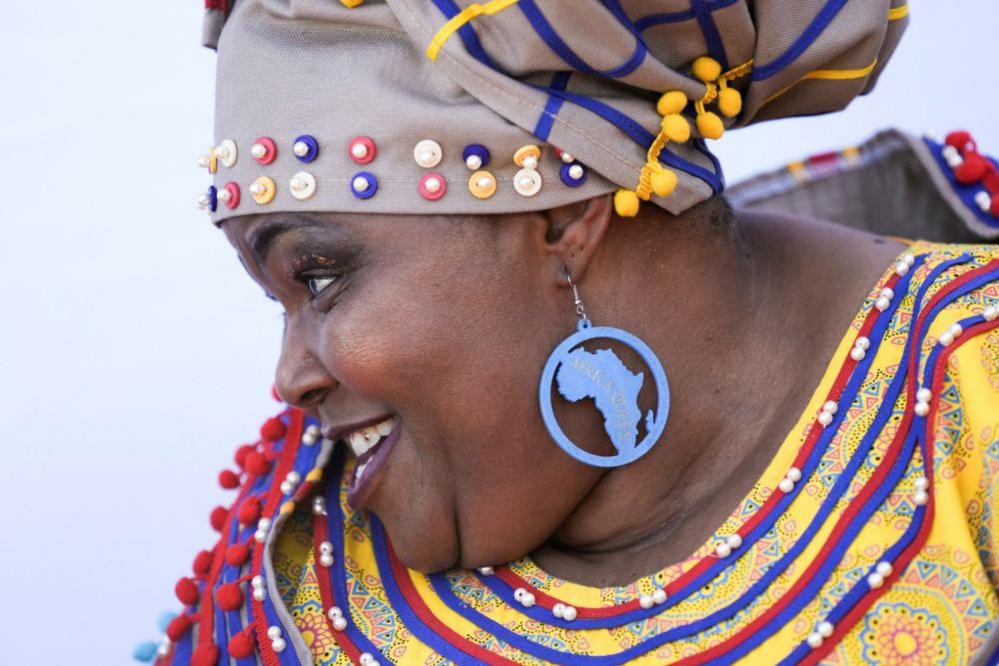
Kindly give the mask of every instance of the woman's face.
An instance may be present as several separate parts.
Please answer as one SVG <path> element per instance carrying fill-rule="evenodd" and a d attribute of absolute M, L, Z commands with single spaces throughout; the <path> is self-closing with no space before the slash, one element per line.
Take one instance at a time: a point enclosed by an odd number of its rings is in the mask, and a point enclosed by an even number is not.
<path fill-rule="evenodd" d="M 339 439 L 348 431 L 394 418 L 394 431 L 361 459 L 371 465 L 352 491 L 352 502 L 373 512 L 381 519 L 402 562 L 426 573 L 455 566 L 472 567 L 502 563 L 523 556 L 549 537 L 600 478 L 597 472 L 567 457 L 548 436 L 537 405 L 538 378 L 549 352 L 576 327 L 570 291 L 559 286 L 562 261 L 552 248 L 547 217 L 533 214 L 456 219 L 430 216 L 295 214 L 274 213 L 229 219 L 222 226 L 252 277 L 286 309 L 285 328 L 276 384 L 281 397 L 321 420 L 326 435 Z M 596 410 L 578 410 L 563 427 L 580 432 L 602 431 Z"/>

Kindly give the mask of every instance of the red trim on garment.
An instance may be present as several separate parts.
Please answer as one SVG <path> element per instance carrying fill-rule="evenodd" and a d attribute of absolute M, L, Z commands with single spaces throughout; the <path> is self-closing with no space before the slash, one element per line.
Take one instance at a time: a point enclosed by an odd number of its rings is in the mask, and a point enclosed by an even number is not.
<path fill-rule="evenodd" d="M 512 587 L 530 589 L 535 596 L 537 605 L 550 610 L 558 603 L 565 603 L 543 592 L 515 573 L 506 565 L 495 568 L 494 574 Z M 736 533 L 745 538 L 772 512 L 784 495 L 776 486 L 760 507 L 740 528 Z M 639 600 L 635 599 L 629 602 L 607 607 L 577 607 L 577 618 L 608 618 L 631 612 L 641 608 Z M 676 593 L 714 564 L 718 560 L 713 554 L 702 558 L 687 571 L 663 587 L 668 596 Z M 843 364 L 826 398 L 838 401 L 858 363 L 847 354 Z M 812 422 L 806 439 L 790 466 L 802 468 L 812 453 L 817 441 L 825 430 Z M 856 336 L 869 336 L 882 312 L 872 307 Z M 887 287 L 894 289 L 901 278 L 894 272 L 876 288 L 876 292 Z"/>
<path fill-rule="evenodd" d="M 303 411 L 298 409 L 288 409 L 289 423 L 285 438 L 285 443 L 280 453 L 277 465 L 268 490 L 262 514 L 272 520 L 271 531 L 282 494 L 279 479 L 284 479 L 293 466 L 301 439 L 305 416 Z M 268 624 L 262 601 L 258 601 L 250 595 L 254 617 L 253 625 L 256 631 L 257 643 L 263 663 L 267 666 L 280 666 L 279 658 L 270 646 L 272 641 L 267 637 Z M 253 547 L 251 576 L 261 574 L 264 544 L 258 543 Z M 286 643 L 291 647 L 291 640 Z"/>
<path fill-rule="evenodd" d="M 361 651 L 352 642 L 346 632 L 334 629 L 328 614 L 329 609 L 337 604 L 328 573 L 317 569 L 316 574 L 324 618 L 336 643 L 354 663 L 359 662 Z M 317 567 L 319 567 L 319 544 L 329 541 L 329 532 L 326 515 L 314 515 L 313 557 Z M 341 610 L 349 622 L 349 600 L 344 600 Z"/>
<path fill-rule="evenodd" d="M 441 638 L 449 642 L 452 646 L 474 658 L 491 665 L 504 666 L 515 666 L 517 662 L 506 658 L 487 649 L 469 640 L 455 632 L 435 616 L 419 594 L 406 568 L 398 559 L 390 542 L 386 539 L 387 549 L 393 574 L 397 583 L 407 602 L 415 614 Z"/>
<path fill-rule="evenodd" d="M 908 565 L 926 543 L 931 529 L 935 504 L 933 459 L 934 439 L 929 427 L 934 424 L 939 406 L 938 392 L 942 385 L 950 356 L 962 345 L 981 333 L 999 328 L 999 320 L 981 322 L 970 327 L 944 351 L 939 354 L 937 364 L 931 384 L 933 393 L 930 411 L 926 419 L 926 453 L 924 457 L 924 474 L 931 482 L 928 489 L 929 500 L 926 505 L 925 518 L 915 539 L 899 556 L 893 564 L 892 574 L 885 578 L 885 583 L 882 587 L 870 590 L 836 625 L 833 634 L 818 648 L 813 649 L 800 664 L 817 664 L 847 634 L 878 598 L 887 592 L 890 587 L 889 580 L 899 577 Z"/>
<path fill-rule="evenodd" d="M 885 454 L 884 458 L 856 498 L 851 501 L 813 561 L 782 597 L 765 612 L 728 639 L 701 653 L 675 663 L 685 665 L 700 664 L 710 659 L 722 656 L 779 614 L 810 581 L 841 536 L 849 527 L 851 520 L 860 510 L 888 474 L 908 433 L 914 414 L 913 409 L 907 409 Z M 918 336 L 927 315 L 939 301 L 981 273 L 989 271 L 999 267 L 999 258 L 982 267 L 968 271 L 949 283 L 932 297 L 923 308 L 916 322 L 910 330 L 912 335 L 909 344 L 914 345 L 920 344 Z M 917 374 L 919 355 L 914 353 L 910 356 L 906 395 L 906 405 L 914 404 L 918 378 Z M 896 577 L 906 564 L 901 557 L 896 561 L 899 565 L 886 580 Z M 926 529 L 932 518 L 932 493 L 927 510 L 928 517 L 921 530 Z M 822 643 L 831 647 L 835 642 L 830 638 Z M 903 553 L 910 553 L 912 546 L 918 545 L 919 537 L 917 541 Z M 859 601 L 851 614 L 860 606 Z"/>

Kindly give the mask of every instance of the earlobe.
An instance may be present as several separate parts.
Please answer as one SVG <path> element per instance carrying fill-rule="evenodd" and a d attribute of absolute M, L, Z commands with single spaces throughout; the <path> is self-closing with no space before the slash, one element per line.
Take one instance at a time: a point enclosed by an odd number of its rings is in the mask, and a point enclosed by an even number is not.
<path fill-rule="evenodd" d="M 613 214 L 611 195 L 607 194 L 584 201 L 558 207 L 545 212 L 549 224 L 548 235 L 548 250 L 556 261 L 554 265 L 555 272 L 561 285 L 569 286 L 565 276 L 566 268 L 577 283 L 582 280 L 588 265 L 602 242 Z"/>

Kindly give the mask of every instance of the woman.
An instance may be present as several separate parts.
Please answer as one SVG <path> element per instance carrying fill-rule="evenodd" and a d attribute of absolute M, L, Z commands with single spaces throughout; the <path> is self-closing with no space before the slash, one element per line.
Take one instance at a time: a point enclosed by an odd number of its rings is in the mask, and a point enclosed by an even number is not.
<path fill-rule="evenodd" d="M 168 623 L 160 664 L 431 663 L 968 663 L 993 656 L 992 628 L 999 613 L 996 527 L 999 421 L 999 253 L 994 246 L 912 241 L 766 210 L 804 187 L 780 188 L 781 175 L 737 192 L 745 208 L 734 212 L 721 195 L 721 170 L 704 144 L 735 123 L 835 110 L 871 87 L 905 26 L 906 6 L 886 3 L 714 3 L 669 13 L 656 2 L 558 4 L 499 0 L 462 9 L 449 3 L 248 0 L 208 10 L 208 42 L 218 39 L 217 143 L 203 160 L 216 182 L 203 199 L 253 280 L 285 308 L 285 330 L 275 389 L 290 409 L 264 423 L 259 441 L 236 452 L 240 473 L 224 471 L 219 482 L 240 492 L 232 506 L 211 513 L 222 538 L 176 586 L 185 611 Z M 965 132 L 939 146 L 891 136 L 825 170 L 809 200 L 857 189 L 876 201 L 866 170 L 912 158 L 922 165 L 921 193 L 938 184 L 933 206 L 894 212 L 904 219 L 931 212 L 939 227 L 968 219 L 964 234 L 994 231 L 991 191 L 999 177 Z"/>

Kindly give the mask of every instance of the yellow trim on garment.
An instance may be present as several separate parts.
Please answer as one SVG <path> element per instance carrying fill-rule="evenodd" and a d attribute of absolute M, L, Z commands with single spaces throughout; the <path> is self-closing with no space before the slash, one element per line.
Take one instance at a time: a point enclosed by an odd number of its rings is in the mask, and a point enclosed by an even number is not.
<path fill-rule="evenodd" d="M 803 81 L 812 79 L 817 80 L 853 80 L 866 77 L 874 70 L 878 63 L 878 59 L 875 59 L 871 64 L 866 67 L 857 69 L 829 69 L 815 70 L 808 73 L 791 84 L 776 93 L 765 100 L 761 106 L 764 106 L 788 92 L 793 88 Z"/>
<path fill-rule="evenodd" d="M 909 12 L 909 4 L 905 4 L 900 6 L 890 9 L 888 15 L 888 21 L 894 21 L 899 20 L 908 16 Z"/>
<path fill-rule="evenodd" d="M 515 4 L 519 0 L 492 0 L 484 5 L 474 4 L 468 6 L 449 20 L 435 35 L 426 49 L 426 54 L 431 61 L 436 60 L 446 41 L 458 30 L 473 19 L 483 14 L 492 15 Z"/>

